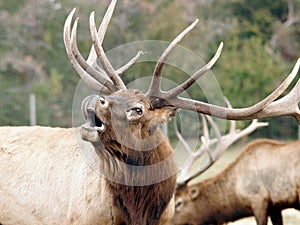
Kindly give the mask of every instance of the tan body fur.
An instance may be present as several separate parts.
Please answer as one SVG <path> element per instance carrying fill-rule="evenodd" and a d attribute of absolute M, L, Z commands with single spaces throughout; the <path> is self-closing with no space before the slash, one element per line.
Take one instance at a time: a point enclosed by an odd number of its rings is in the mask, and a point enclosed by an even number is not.
<path fill-rule="evenodd" d="M 108 189 L 105 179 L 88 164 L 82 153 L 82 149 L 79 148 L 79 141 L 76 137 L 77 129 L 72 129 L 41 127 L 0 127 L 0 224 L 7 225 L 49 225 L 53 224 L 62 225 L 68 225 L 72 224 L 83 225 L 91 225 L 122 224 L 119 215 L 112 203 L 112 197 Z M 172 216 L 173 208 L 173 201 L 163 215 L 161 219 L 161 224 L 165 224 Z M 89 143 L 85 142 L 85 144 L 92 145 Z"/>
<path fill-rule="evenodd" d="M 225 222 L 233 221 L 241 218 L 254 215 L 258 225 L 267 225 L 267 216 L 271 217 L 273 225 L 282 225 L 281 209 L 292 208 L 300 209 L 299 198 L 300 200 L 300 141 L 285 143 L 265 139 L 251 142 L 238 158 L 219 174 L 211 178 L 189 186 L 184 190 L 177 190 L 175 195 L 176 206 L 175 215 L 173 219 L 173 224 L 190 224 L 194 225 L 209 224 L 222 224 Z"/>

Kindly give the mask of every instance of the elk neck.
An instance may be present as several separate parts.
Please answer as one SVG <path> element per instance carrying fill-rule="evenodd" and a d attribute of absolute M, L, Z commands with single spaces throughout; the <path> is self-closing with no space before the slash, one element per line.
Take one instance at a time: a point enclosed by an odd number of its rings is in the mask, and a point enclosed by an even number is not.
<path fill-rule="evenodd" d="M 177 168 L 172 156 L 173 150 L 168 140 L 158 128 L 153 134 L 139 124 L 131 125 L 130 132 L 122 132 L 122 135 L 113 133 L 113 130 L 107 130 L 101 137 L 101 143 L 94 144 L 100 159 L 100 170 L 106 178 L 108 185 L 113 197 L 113 202 L 125 223 L 129 225 L 154 225 L 159 223 L 160 218 L 173 196 L 176 183 L 176 175 Z M 159 182 L 150 184 L 148 180 L 158 176 L 166 177 L 163 179 L 158 178 Z M 163 161 L 164 163 L 149 170 L 147 166 L 158 164 Z M 147 127 L 147 123 L 142 125 Z"/>
<path fill-rule="evenodd" d="M 203 219 L 209 222 L 218 224 L 223 222 L 236 220 L 247 216 L 251 216 L 251 211 L 243 206 L 243 204 L 236 195 L 235 188 L 235 179 L 232 174 L 232 172 L 227 169 L 220 174 L 216 176 L 203 181 L 197 184 L 199 189 L 199 196 L 202 200 L 194 200 L 197 208 L 202 210 L 204 217 Z M 222 215 L 222 217 L 219 216 Z"/>

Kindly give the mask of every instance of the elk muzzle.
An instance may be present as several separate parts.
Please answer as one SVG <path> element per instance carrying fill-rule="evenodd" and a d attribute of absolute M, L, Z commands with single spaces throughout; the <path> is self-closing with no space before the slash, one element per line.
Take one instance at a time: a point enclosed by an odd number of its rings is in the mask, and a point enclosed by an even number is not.
<path fill-rule="evenodd" d="M 96 106 L 99 105 L 104 108 L 104 109 L 108 107 L 108 103 L 102 96 L 96 95 L 91 95 L 87 97 L 82 101 L 82 105 L 81 107 L 82 113 L 86 121 L 86 123 L 81 126 L 80 129 L 81 138 L 86 141 L 93 142 L 98 142 L 100 141 L 99 134 L 103 132 L 105 129 L 105 125 L 101 119 L 96 115 Z"/>

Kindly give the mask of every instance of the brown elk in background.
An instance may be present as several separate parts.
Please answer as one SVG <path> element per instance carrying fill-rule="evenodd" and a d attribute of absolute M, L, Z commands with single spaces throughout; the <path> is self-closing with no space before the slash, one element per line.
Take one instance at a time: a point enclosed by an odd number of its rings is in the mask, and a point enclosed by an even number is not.
<path fill-rule="evenodd" d="M 6 165 L 1 170 L 0 188 L 6 201 L 0 201 L 0 223 L 5 224 L 110 224 L 145 225 L 168 224 L 172 217 L 174 208 L 173 196 L 176 183 L 176 165 L 172 158 L 173 151 L 167 139 L 159 129 L 159 125 L 169 120 L 175 115 L 176 109 L 190 110 L 226 119 L 247 119 L 282 116 L 286 115 L 293 116 L 300 122 L 300 115 L 298 105 L 300 98 L 299 90 L 300 82 L 284 97 L 277 99 L 287 88 L 298 73 L 300 59 L 296 64 L 293 70 L 277 89 L 259 103 L 244 109 L 233 109 L 184 98 L 178 96 L 188 88 L 201 76 L 211 68 L 220 56 L 223 44 L 221 43 L 216 55 L 204 66 L 183 83 L 168 91 L 162 91 L 160 86 L 163 67 L 169 55 L 185 35 L 196 26 L 198 19 L 176 37 L 160 57 L 154 70 L 150 86 L 146 94 L 138 90 L 128 90 L 119 75 L 135 62 L 141 54 L 140 52 L 122 68 L 114 69 L 104 52 L 102 42 L 117 1 L 112 0 L 97 32 L 93 12 L 90 17 L 90 29 L 93 42 L 87 61 L 81 55 L 76 44 L 77 18 L 71 26 L 75 10 L 69 14 L 64 27 L 64 38 L 67 54 L 74 68 L 88 86 L 99 93 L 106 93 L 106 96 L 94 95 L 88 97 L 83 101 L 82 110 L 87 123 L 80 128 L 81 137 L 92 144 L 100 162 L 100 172 L 103 176 L 97 176 L 85 167 L 80 170 L 77 166 L 84 166 L 78 156 L 79 149 L 72 137 L 73 130 L 56 129 L 36 127 L 17 131 L 5 127 L 7 134 L 1 141 L 0 165 Z M 14 177 L 15 167 L 19 173 Z M 84 172 L 84 178 L 77 175 Z M 97 65 L 97 58 L 102 67 Z M 73 186 L 78 187 L 77 193 Z"/>
<path fill-rule="evenodd" d="M 174 225 L 188 225 L 223 224 L 226 222 L 234 221 L 245 217 L 254 216 L 256 221 L 257 225 L 267 225 L 267 219 L 269 215 L 273 225 L 283 225 L 281 210 L 288 208 L 294 208 L 300 210 L 300 150 L 300 141 L 285 143 L 273 140 L 265 139 L 261 139 L 248 144 L 237 159 L 232 162 L 227 168 L 214 177 L 189 185 L 183 183 L 177 188 L 175 196 L 176 207 L 174 217 L 172 221 Z"/>

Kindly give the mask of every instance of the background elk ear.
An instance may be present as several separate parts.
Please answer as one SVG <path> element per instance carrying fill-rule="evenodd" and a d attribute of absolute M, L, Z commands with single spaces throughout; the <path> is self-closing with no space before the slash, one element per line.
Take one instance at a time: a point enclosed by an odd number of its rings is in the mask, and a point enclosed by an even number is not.
<path fill-rule="evenodd" d="M 188 189 L 190 190 L 188 191 L 191 198 L 193 200 L 197 198 L 199 194 L 199 190 L 197 186 L 194 186 Z"/>
<path fill-rule="evenodd" d="M 175 203 L 175 209 L 176 211 L 180 211 L 182 209 L 183 203 L 183 199 L 181 197 L 177 197 L 179 198 L 176 198 Z"/>
<path fill-rule="evenodd" d="M 154 109 L 154 111 L 153 111 L 155 115 L 150 121 L 149 124 L 149 130 L 151 134 L 155 132 L 155 131 L 160 125 L 161 124 L 167 122 L 171 119 L 176 115 L 176 111 L 177 109 L 176 107 L 166 106 L 158 109 Z"/>

